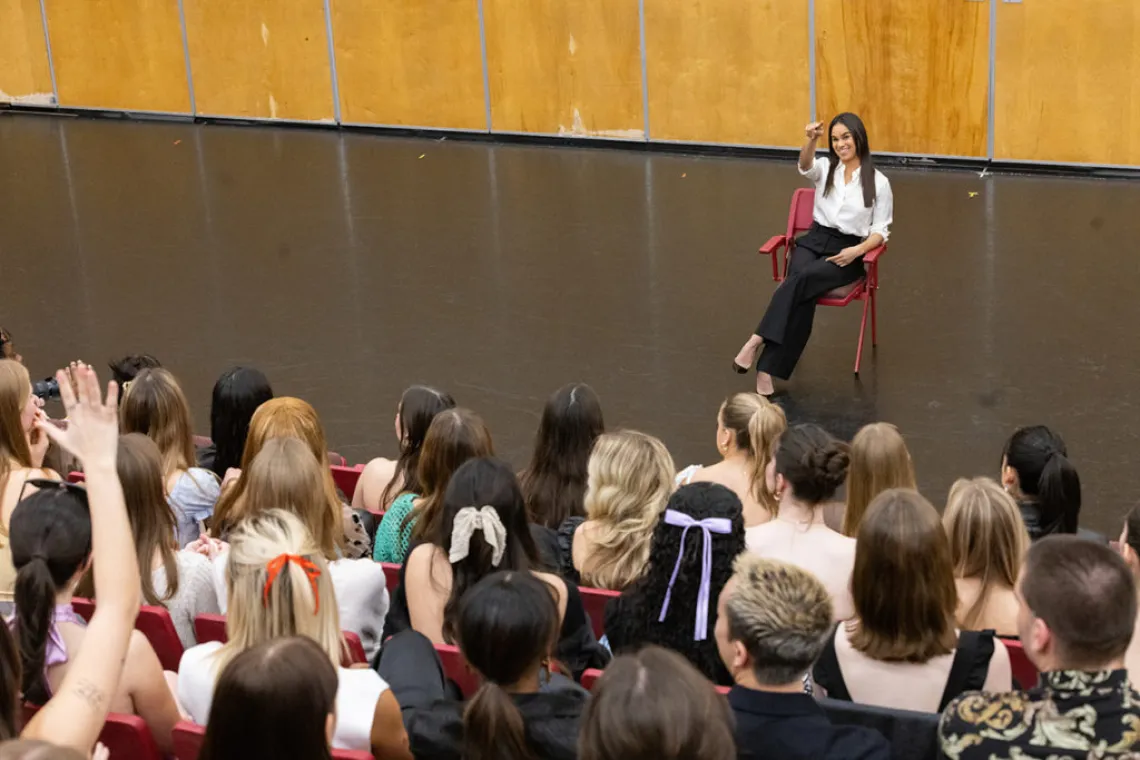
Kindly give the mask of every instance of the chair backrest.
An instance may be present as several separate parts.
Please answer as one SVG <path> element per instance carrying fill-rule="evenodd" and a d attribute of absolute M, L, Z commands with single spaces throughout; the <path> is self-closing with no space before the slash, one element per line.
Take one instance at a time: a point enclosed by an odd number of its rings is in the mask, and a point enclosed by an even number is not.
<path fill-rule="evenodd" d="M 479 688 L 480 682 L 479 676 L 470 668 L 457 647 L 444 644 L 434 644 L 435 648 L 441 662 L 445 675 L 457 684 L 465 700 L 474 695 Z"/>
<path fill-rule="evenodd" d="M 205 727 L 181 720 L 173 729 L 174 757 L 178 760 L 197 760 L 203 745 L 206 731 Z M 373 756 L 369 752 L 354 750 L 333 749 L 332 756 L 335 760 L 373 760 Z"/>
<path fill-rule="evenodd" d="M 940 717 L 939 713 L 929 713 L 892 709 L 827 698 L 818 700 L 833 724 L 868 727 L 877 730 L 890 742 L 892 757 L 905 757 L 917 760 L 934 760 L 939 757 L 938 726 Z"/>
<path fill-rule="evenodd" d="M 329 451 L 327 454 L 330 464 L 333 465 L 343 467 L 347 466 L 347 460 L 337 452 Z"/>
<path fill-rule="evenodd" d="M 580 680 L 581 687 L 591 691 L 595 683 L 602 675 L 603 670 L 591 668 L 584 671 Z"/>
<path fill-rule="evenodd" d="M 397 563 L 388 563 L 380 563 L 383 569 L 385 576 L 387 589 L 389 594 L 393 594 L 398 587 L 400 582 L 401 565 Z"/>
<path fill-rule="evenodd" d="M 164 670 L 178 671 L 184 649 L 168 610 L 164 607 L 144 605 L 140 609 L 135 625 L 136 629 L 145 635 L 159 659 Z"/>
<path fill-rule="evenodd" d="M 620 596 L 620 592 L 609 590 L 584 587 L 580 587 L 579 590 L 584 609 L 589 617 L 595 636 L 600 639 L 604 633 L 604 615 L 606 604 L 611 600 Z"/>
<path fill-rule="evenodd" d="M 67 481 L 74 484 L 85 483 L 85 475 L 83 472 L 75 471 L 70 471 L 67 476 Z"/>
<path fill-rule="evenodd" d="M 1026 690 L 1036 687 L 1039 677 L 1039 673 L 1036 667 L 1028 658 L 1021 643 L 1018 639 L 1000 638 L 1008 651 L 1015 687 Z"/>
<path fill-rule="evenodd" d="M 342 664 L 346 667 L 356 664 L 367 664 L 368 660 L 360 638 L 357 633 L 350 631 L 343 631 L 342 634 L 344 640 L 346 651 L 343 655 L 344 662 Z"/>
<path fill-rule="evenodd" d="M 73 597 L 72 602 L 72 606 L 75 612 L 86 621 L 90 622 L 95 610 L 95 603 L 92 599 L 77 597 Z"/>
<path fill-rule="evenodd" d="M 347 498 L 351 502 L 358 481 L 364 466 L 359 464 L 357 467 L 348 467 L 333 463 L 331 467 L 332 476 L 335 484 Z"/>
<path fill-rule="evenodd" d="M 144 720 L 136 715 L 108 713 L 98 739 L 109 751 L 110 758 L 130 758 L 130 760 L 165 760 Z M 21 715 L 22 725 L 26 725 L 41 707 L 24 701 L 22 705 Z"/>
<path fill-rule="evenodd" d="M 814 201 L 815 190 L 811 188 L 799 188 L 794 191 L 789 212 L 787 235 L 790 241 L 798 234 L 807 231 L 811 226 L 813 221 Z"/>
<path fill-rule="evenodd" d="M 226 628 L 226 620 L 223 615 L 211 614 L 200 614 L 195 617 L 194 622 L 195 637 L 199 643 L 214 642 L 225 643 L 228 639 Z"/>

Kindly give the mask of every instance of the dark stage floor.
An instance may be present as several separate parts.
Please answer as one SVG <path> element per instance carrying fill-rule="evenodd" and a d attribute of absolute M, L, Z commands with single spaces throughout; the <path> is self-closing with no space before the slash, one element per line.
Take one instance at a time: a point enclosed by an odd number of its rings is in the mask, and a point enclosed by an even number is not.
<path fill-rule="evenodd" d="M 679 465 L 714 460 L 714 413 L 723 396 L 753 383 L 730 372 L 729 361 L 756 321 L 774 285 L 755 247 L 784 226 L 790 191 L 801 183 L 791 162 L 405 139 L 330 131 L 103 121 L 0 115 L 0 317 L 36 375 L 75 357 L 98 362 L 129 352 L 154 352 L 181 377 L 204 433 L 211 383 L 229 365 L 249 362 L 267 371 L 277 391 L 310 399 L 325 420 L 332 446 L 355 462 L 395 451 L 391 418 L 402 387 L 414 382 L 437 384 L 488 419 L 500 454 L 522 466 L 545 397 L 563 383 L 583 379 L 601 393 L 609 426 L 640 428 L 664 438 Z M 888 420 L 902 428 L 911 446 L 925 494 L 939 506 L 955 476 L 997 473 L 1001 444 L 1015 425 L 1045 422 L 1063 433 L 1086 486 L 1084 525 L 1115 534 L 1121 516 L 1140 496 L 1138 380 L 1140 273 L 1133 242 L 1140 239 L 1140 183 L 893 169 L 896 221 L 883 273 L 878 354 L 865 356 L 861 380 L 851 374 L 859 316 L 857 308 L 821 310 L 811 344 L 782 401 L 794 421 L 817 420 L 845 437 L 870 420 Z"/>

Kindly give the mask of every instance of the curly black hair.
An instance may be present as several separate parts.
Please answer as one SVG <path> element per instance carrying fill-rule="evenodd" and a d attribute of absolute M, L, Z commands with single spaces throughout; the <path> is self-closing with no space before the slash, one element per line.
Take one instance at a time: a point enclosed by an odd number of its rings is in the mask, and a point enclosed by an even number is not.
<path fill-rule="evenodd" d="M 684 655 L 707 677 L 719 685 L 732 685 L 732 678 L 720 659 L 714 635 L 719 594 L 732 575 L 734 561 L 746 548 L 741 502 L 734 492 L 718 484 L 702 482 L 681 487 L 669 500 L 667 509 L 683 513 L 698 521 L 712 517 L 730 519 L 733 528 L 729 534 L 711 533 L 711 564 L 707 638 L 702 641 L 694 641 L 694 626 L 702 569 L 703 537 L 701 530 L 694 528 L 686 533 L 683 547 L 681 541 L 684 528 L 667 524 L 663 515 L 653 532 L 649 563 L 643 576 L 607 608 L 606 633 L 615 654 L 636 650 L 647 644 L 660 645 Z M 659 622 L 660 613 L 679 552 L 683 555 L 664 621 Z"/>

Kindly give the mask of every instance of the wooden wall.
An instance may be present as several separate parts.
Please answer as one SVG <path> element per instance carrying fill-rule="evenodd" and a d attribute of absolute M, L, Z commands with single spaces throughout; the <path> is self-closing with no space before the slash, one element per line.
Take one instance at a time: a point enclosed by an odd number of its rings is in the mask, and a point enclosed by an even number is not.
<path fill-rule="evenodd" d="M 461 0 L 41 0 L 21 0 L 0 0 L 0 102 L 35 105 L 365 125 L 797 148 L 804 123 L 850 109 L 865 118 L 874 150 L 905 154 L 1140 166 L 1140 2 L 1130 0 Z"/>

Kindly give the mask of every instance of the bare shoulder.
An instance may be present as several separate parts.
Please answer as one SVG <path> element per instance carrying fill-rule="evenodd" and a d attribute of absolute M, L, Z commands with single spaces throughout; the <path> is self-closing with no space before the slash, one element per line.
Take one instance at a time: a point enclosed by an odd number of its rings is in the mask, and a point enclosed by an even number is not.
<path fill-rule="evenodd" d="M 558 595 L 561 604 L 565 604 L 568 593 L 566 582 L 560 576 L 544 572 L 535 572 L 534 575 L 541 580 L 553 588 Z"/>
<path fill-rule="evenodd" d="M 373 459 L 367 463 L 362 473 L 362 477 L 367 476 L 374 479 L 386 481 L 390 480 L 395 473 L 396 469 L 396 461 L 381 457 Z"/>

